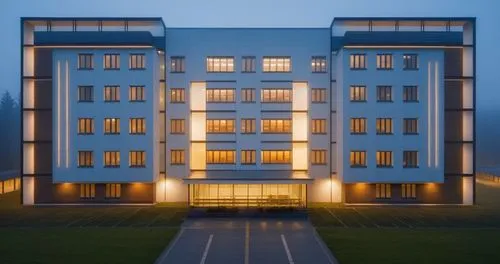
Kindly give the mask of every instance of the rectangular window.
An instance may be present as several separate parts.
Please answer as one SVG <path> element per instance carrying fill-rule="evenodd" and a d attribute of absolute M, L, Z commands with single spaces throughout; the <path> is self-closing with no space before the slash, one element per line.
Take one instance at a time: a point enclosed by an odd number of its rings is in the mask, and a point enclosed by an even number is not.
<path fill-rule="evenodd" d="M 388 168 L 393 167 L 393 158 L 392 151 L 377 151 L 376 154 L 376 161 L 377 167 L 382 168 Z"/>
<path fill-rule="evenodd" d="M 92 86 L 78 86 L 78 102 L 93 102 L 94 100 L 94 87 Z"/>
<path fill-rule="evenodd" d="M 377 54 L 377 69 L 380 70 L 392 70 L 393 68 L 393 58 L 392 54 Z"/>
<path fill-rule="evenodd" d="M 130 54 L 129 57 L 129 69 L 134 70 L 141 70 L 146 68 L 145 54 Z"/>
<path fill-rule="evenodd" d="M 234 57 L 228 56 L 214 57 L 210 56 L 206 58 L 206 71 L 210 73 L 230 72 L 234 72 Z"/>
<path fill-rule="evenodd" d="M 322 88 L 313 88 L 311 91 L 311 102 L 314 103 L 326 103 L 326 89 Z"/>
<path fill-rule="evenodd" d="M 103 62 L 105 71 L 106 70 L 119 70 L 120 68 L 120 55 L 118 54 L 104 54 Z"/>
<path fill-rule="evenodd" d="M 206 92 L 206 97 L 207 103 L 234 103 L 235 101 L 235 89 L 228 88 L 230 89 L 207 89 Z"/>
<path fill-rule="evenodd" d="M 173 134 L 184 134 L 185 132 L 185 120 L 183 119 L 171 119 L 170 126 L 170 133 Z"/>
<path fill-rule="evenodd" d="M 401 187 L 401 198 L 404 199 L 416 199 L 416 184 L 402 184 Z"/>
<path fill-rule="evenodd" d="M 255 63 L 256 57 L 254 56 L 243 56 L 242 59 L 242 69 L 241 71 L 245 73 L 252 73 L 256 72 L 256 67 Z"/>
<path fill-rule="evenodd" d="M 353 102 L 365 102 L 367 101 L 367 97 L 366 86 L 350 86 L 350 101 Z"/>
<path fill-rule="evenodd" d="M 120 101 L 120 97 L 119 86 L 105 86 L 104 89 L 104 101 L 107 102 L 118 102 Z"/>
<path fill-rule="evenodd" d="M 146 161 L 146 152 L 144 151 L 130 151 L 129 154 L 129 167 L 133 168 L 138 167 L 145 167 Z"/>
<path fill-rule="evenodd" d="M 317 73 L 326 73 L 327 71 L 327 65 L 326 56 L 313 56 L 311 60 L 311 62 L 312 72 Z"/>
<path fill-rule="evenodd" d="M 350 166 L 353 167 L 366 167 L 366 151 L 351 151 L 350 154 Z"/>
<path fill-rule="evenodd" d="M 118 151 L 105 151 L 104 154 L 104 167 L 109 168 L 116 168 L 120 167 L 120 152 Z"/>
<path fill-rule="evenodd" d="M 351 54 L 350 57 L 350 69 L 353 70 L 366 70 L 367 61 L 366 54 Z"/>
<path fill-rule="evenodd" d="M 206 133 L 235 133 L 235 120 L 233 119 L 226 119 L 228 120 L 220 119 L 209 119 L 207 120 L 206 121 Z"/>
<path fill-rule="evenodd" d="M 365 118 L 351 118 L 350 123 L 350 133 L 353 134 L 366 134 L 367 132 L 367 119 Z"/>
<path fill-rule="evenodd" d="M 121 184 L 107 184 L 105 185 L 106 190 L 105 197 L 107 199 L 119 199 L 121 196 Z"/>
<path fill-rule="evenodd" d="M 145 87 L 143 86 L 130 86 L 129 89 L 129 101 L 132 102 L 144 102 L 145 100 Z"/>
<path fill-rule="evenodd" d="M 416 54 L 404 54 L 403 57 L 403 69 L 406 70 L 418 70 L 419 67 L 418 62 L 418 55 Z"/>
<path fill-rule="evenodd" d="M 80 199 L 94 199 L 95 197 L 95 184 L 80 184 Z"/>
<path fill-rule="evenodd" d="M 94 164 L 93 153 L 93 151 L 78 151 L 78 167 L 81 168 L 93 168 Z"/>
<path fill-rule="evenodd" d="M 325 134 L 326 132 L 326 119 L 312 119 L 311 122 L 311 128 L 312 134 Z"/>
<path fill-rule="evenodd" d="M 104 134 L 107 135 L 116 134 L 120 134 L 120 118 L 105 118 L 104 121 Z"/>
<path fill-rule="evenodd" d="M 78 70 L 93 70 L 94 66 L 93 58 L 93 54 L 78 54 Z"/>
<path fill-rule="evenodd" d="M 93 135 L 94 133 L 94 119 L 92 118 L 78 118 L 78 135 Z"/>
<path fill-rule="evenodd" d="M 418 157 L 418 151 L 403 151 L 403 167 L 406 168 L 418 168 L 419 164 Z"/>
<path fill-rule="evenodd" d="M 390 199 L 391 197 L 391 184 L 376 184 L 376 199 Z"/>
<path fill-rule="evenodd" d="M 134 135 L 142 135 L 146 134 L 146 129 L 145 118 L 130 118 L 129 121 L 129 134 Z"/>
<path fill-rule="evenodd" d="M 418 86 L 404 86 L 403 89 L 403 101 L 406 102 L 418 102 Z"/>
<path fill-rule="evenodd" d="M 262 119 L 261 122 L 261 132 L 264 133 L 292 133 L 292 120 L 288 119 Z"/>
<path fill-rule="evenodd" d="M 377 102 L 392 102 L 392 86 L 377 86 Z"/>
<path fill-rule="evenodd" d="M 264 103 L 291 103 L 292 101 L 292 90 L 290 89 L 262 89 L 261 92 L 261 102 Z"/>
<path fill-rule="evenodd" d="M 256 132 L 256 120 L 254 119 L 241 119 L 241 133 L 244 134 L 252 134 Z"/>
<path fill-rule="evenodd" d="M 242 89 L 241 90 L 241 102 L 244 103 L 255 103 L 255 89 L 253 88 L 244 88 Z"/>
<path fill-rule="evenodd" d="M 241 164 L 245 164 L 247 165 L 252 164 L 256 164 L 256 151 L 254 150 L 241 150 Z"/>
<path fill-rule="evenodd" d="M 235 154 L 235 150 L 207 150 L 206 155 L 207 164 L 235 164 L 235 158 L 236 160 Z"/>
<path fill-rule="evenodd" d="M 261 163 L 264 164 L 290 164 L 291 162 L 291 151 L 289 150 L 265 150 L 261 151 Z"/>
<path fill-rule="evenodd" d="M 379 135 L 389 134 L 393 134 L 393 131 L 392 118 L 377 118 L 376 121 L 376 133 Z"/>
<path fill-rule="evenodd" d="M 314 165 L 325 165 L 326 163 L 326 150 L 312 150 L 311 153 L 311 163 Z"/>
<path fill-rule="evenodd" d="M 291 57 L 289 56 L 264 56 L 263 59 L 262 67 L 262 71 L 267 73 L 272 72 L 283 73 L 287 72 L 291 72 Z"/>
<path fill-rule="evenodd" d="M 183 150 L 176 149 L 172 149 L 171 152 L 171 160 L 170 164 L 173 165 L 181 165 L 185 164 L 185 151 Z"/>
<path fill-rule="evenodd" d="M 173 103 L 184 103 L 185 101 L 185 89 L 181 88 L 174 88 L 170 89 L 170 102 Z"/>
<path fill-rule="evenodd" d="M 406 135 L 416 135 L 419 133 L 418 130 L 418 119 L 416 118 L 404 118 L 403 121 L 403 134 Z"/>
<path fill-rule="evenodd" d="M 183 56 L 174 56 L 170 57 L 170 72 L 173 73 L 184 73 L 185 71 L 185 57 Z"/>

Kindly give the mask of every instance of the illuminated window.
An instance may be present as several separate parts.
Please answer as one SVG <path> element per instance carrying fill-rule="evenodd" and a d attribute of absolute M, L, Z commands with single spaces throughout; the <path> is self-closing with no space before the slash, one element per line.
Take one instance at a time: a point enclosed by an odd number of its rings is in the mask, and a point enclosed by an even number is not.
<path fill-rule="evenodd" d="M 384 135 L 384 134 L 388 135 L 393 134 L 393 131 L 392 118 L 377 118 L 376 121 L 376 133 L 379 135 Z"/>
<path fill-rule="evenodd" d="M 312 103 L 326 103 L 327 100 L 326 95 L 326 89 L 322 88 L 313 88 L 311 91 L 311 99 Z"/>
<path fill-rule="evenodd" d="M 241 133 L 244 134 L 248 134 L 255 133 L 256 131 L 256 120 L 254 119 L 241 119 Z"/>
<path fill-rule="evenodd" d="M 376 184 L 376 199 L 390 199 L 391 197 L 391 184 Z"/>
<path fill-rule="evenodd" d="M 93 70 L 94 66 L 93 59 L 93 54 L 78 54 L 78 70 Z"/>
<path fill-rule="evenodd" d="M 316 165 L 325 165 L 326 163 L 326 150 L 312 150 L 311 153 L 311 164 Z"/>
<path fill-rule="evenodd" d="M 377 86 L 377 102 L 392 102 L 392 87 L 390 86 Z"/>
<path fill-rule="evenodd" d="M 418 55 L 416 54 L 404 54 L 403 57 L 403 69 L 406 70 L 418 70 Z"/>
<path fill-rule="evenodd" d="M 78 151 L 78 167 L 81 168 L 93 168 L 94 164 L 93 153 L 93 151 Z"/>
<path fill-rule="evenodd" d="M 206 120 L 206 132 L 209 133 L 235 133 L 235 120 L 233 119 L 226 119 L 228 120 L 220 119 L 210 119 Z"/>
<path fill-rule="evenodd" d="M 118 151 L 105 151 L 104 154 L 104 167 L 109 168 L 116 168 L 120 167 L 120 152 Z"/>
<path fill-rule="evenodd" d="M 120 55 L 118 54 L 104 54 L 103 61 L 105 71 L 106 70 L 119 70 L 120 68 Z"/>
<path fill-rule="evenodd" d="M 265 150 L 261 151 L 261 163 L 264 164 L 290 164 L 291 162 L 291 151 L 289 150 Z"/>
<path fill-rule="evenodd" d="M 129 101 L 132 102 L 144 102 L 145 100 L 145 87 L 143 86 L 130 86 L 129 89 Z"/>
<path fill-rule="evenodd" d="M 94 87 L 92 86 L 78 86 L 78 102 L 94 102 L 94 95 L 93 90 L 94 92 Z"/>
<path fill-rule="evenodd" d="M 265 72 L 291 72 L 291 57 L 287 56 L 264 56 L 263 58 L 262 71 Z"/>
<path fill-rule="evenodd" d="M 80 184 L 80 199 L 94 199 L 95 197 L 95 184 Z"/>
<path fill-rule="evenodd" d="M 134 135 L 143 135 L 146 133 L 146 129 L 145 118 L 130 118 L 129 121 L 129 134 Z"/>
<path fill-rule="evenodd" d="M 366 151 L 351 151 L 350 154 L 350 166 L 353 167 L 366 167 Z"/>
<path fill-rule="evenodd" d="M 172 149 L 171 152 L 171 159 L 170 164 L 173 165 L 181 165 L 185 164 L 185 152 L 184 150 L 176 149 Z"/>
<path fill-rule="evenodd" d="M 255 89 L 253 88 L 244 88 L 242 89 L 241 90 L 241 102 L 244 103 L 255 103 Z"/>
<path fill-rule="evenodd" d="M 291 103 L 292 101 L 292 90 L 290 89 L 262 89 L 261 92 L 261 102 L 264 103 Z"/>
<path fill-rule="evenodd" d="M 367 97 L 366 86 L 350 86 L 350 101 L 353 102 L 365 102 L 367 101 Z"/>
<path fill-rule="evenodd" d="M 185 101 L 185 89 L 181 88 L 174 88 L 170 89 L 170 102 L 173 103 L 184 103 Z"/>
<path fill-rule="evenodd" d="M 392 70 L 393 68 L 393 58 L 392 54 L 377 54 L 377 69 L 380 70 Z"/>
<path fill-rule="evenodd" d="M 94 119 L 92 118 L 79 118 L 78 121 L 78 135 L 93 135 L 94 133 Z"/>
<path fill-rule="evenodd" d="M 326 132 L 326 119 L 312 119 L 311 122 L 311 130 L 312 134 L 325 134 Z"/>
<path fill-rule="evenodd" d="M 146 159 L 146 152 L 144 151 L 129 151 L 129 167 L 133 168 L 138 167 L 145 167 Z"/>
<path fill-rule="evenodd" d="M 382 168 L 388 168 L 393 167 L 393 156 L 392 151 L 377 151 L 376 154 L 376 161 L 377 167 Z"/>
<path fill-rule="evenodd" d="M 350 123 L 350 133 L 353 134 L 366 134 L 367 132 L 367 119 L 365 118 L 351 118 Z"/>
<path fill-rule="evenodd" d="M 416 184 L 402 184 L 401 187 L 401 194 L 402 199 L 416 199 Z"/>
<path fill-rule="evenodd" d="M 107 102 L 118 102 L 120 101 L 120 97 L 119 86 L 105 86 L 104 89 L 104 101 Z"/>
<path fill-rule="evenodd" d="M 185 132 L 185 120 L 183 119 L 171 119 L 170 126 L 170 133 L 173 134 L 184 134 Z"/>
<path fill-rule="evenodd" d="M 174 56 L 170 57 L 170 72 L 173 73 L 184 73 L 185 71 L 185 57 L 181 56 Z"/>
<path fill-rule="evenodd" d="M 129 57 L 129 69 L 134 70 L 141 70 L 146 68 L 145 54 L 130 54 Z"/>
<path fill-rule="evenodd" d="M 121 184 L 106 184 L 105 186 L 106 190 L 105 197 L 107 199 L 119 199 L 121 196 Z"/>
<path fill-rule="evenodd" d="M 292 120 L 288 119 L 262 119 L 261 122 L 261 132 L 264 133 L 291 133 L 292 131 Z"/>
<path fill-rule="evenodd" d="M 211 73 L 224 72 L 234 72 L 234 57 L 226 56 L 222 56 L 224 57 L 207 57 L 206 60 L 206 66 L 207 72 Z"/>
<path fill-rule="evenodd" d="M 418 168 L 419 165 L 418 160 L 418 151 L 403 151 L 403 167 L 406 168 Z"/>
<path fill-rule="evenodd" d="M 406 102 L 418 102 L 418 86 L 404 86 L 403 89 L 403 101 Z"/>
<path fill-rule="evenodd" d="M 104 121 L 104 133 L 105 135 L 120 134 L 120 118 L 105 118 Z"/>
<path fill-rule="evenodd" d="M 242 59 L 242 72 L 247 73 L 252 73 L 256 72 L 256 68 L 255 61 L 256 60 L 255 56 L 243 56 Z"/>
<path fill-rule="evenodd" d="M 254 150 L 242 150 L 241 153 L 241 164 L 256 164 L 256 151 Z"/>
<path fill-rule="evenodd" d="M 350 57 L 350 69 L 353 70 L 365 70 L 366 68 L 367 63 L 366 54 L 351 54 Z"/>
<path fill-rule="evenodd" d="M 311 60 L 311 62 L 312 72 L 317 73 L 326 73 L 327 71 L 327 65 L 326 56 L 313 56 Z"/>
<path fill-rule="evenodd" d="M 235 101 L 235 89 L 207 89 L 206 92 L 206 102 L 209 103 L 234 103 Z"/>
<path fill-rule="evenodd" d="M 235 164 L 235 150 L 207 150 L 206 155 L 206 160 L 207 164 Z"/>
<path fill-rule="evenodd" d="M 416 118 L 404 118 L 403 121 L 403 134 L 406 135 L 416 135 L 419 133 L 418 130 L 418 119 Z"/>

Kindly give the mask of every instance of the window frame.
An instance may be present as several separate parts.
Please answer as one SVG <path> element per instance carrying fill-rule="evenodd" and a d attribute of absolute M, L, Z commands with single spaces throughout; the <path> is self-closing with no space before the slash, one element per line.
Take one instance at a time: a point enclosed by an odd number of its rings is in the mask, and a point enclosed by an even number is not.
<path fill-rule="evenodd" d="M 122 187 L 120 183 L 106 183 L 105 186 L 105 199 L 110 200 L 116 200 L 121 198 L 121 187 Z"/>
<path fill-rule="evenodd" d="M 293 131 L 293 123 L 292 119 L 288 118 L 278 119 L 262 118 L 261 121 L 261 127 L 260 132 L 263 134 L 291 134 Z"/>
<path fill-rule="evenodd" d="M 129 56 L 129 70 L 145 70 L 146 68 L 146 54 L 144 53 L 130 53 Z M 134 65 L 135 63 L 135 67 Z"/>
<path fill-rule="evenodd" d="M 130 150 L 129 153 L 129 168 L 145 168 L 146 166 L 146 151 L 142 150 Z M 135 155 L 135 160 L 134 157 L 134 153 Z"/>
<path fill-rule="evenodd" d="M 385 71 L 389 71 L 394 70 L 394 57 L 392 53 L 380 53 L 376 55 L 376 69 L 380 71 L 380 70 Z"/>
<path fill-rule="evenodd" d="M 129 102 L 133 103 L 140 102 L 145 102 L 146 100 L 145 89 L 145 85 L 130 85 L 129 88 Z M 137 99 L 133 99 L 134 96 Z M 135 95 L 134 93 L 135 91 Z"/>
<path fill-rule="evenodd" d="M 327 67 L 327 57 L 325 56 L 312 56 L 311 59 L 311 72 L 314 73 L 326 73 L 328 72 Z"/>
<path fill-rule="evenodd" d="M 243 165 L 256 165 L 256 150 L 252 149 L 244 149 L 240 151 L 240 164 Z"/>
<path fill-rule="evenodd" d="M 173 135 L 177 134 L 177 135 L 186 133 L 185 124 L 185 119 L 170 119 L 170 134 L 174 134 Z M 178 128 L 182 128 L 181 129 L 177 129 Z M 175 128 L 177 128 L 176 129 L 172 129 Z M 180 123 L 182 124 L 179 124 Z"/>
<path fill-rule="evenodd" d="M 95 129 L 94 118 L 84 117 L 80 118 L 78 118 L 77 133 L 79 135 L 94 135 L 95 131 Z M 82 120 L 84 122 L 83 127 L 83 129 L 81 125 Z"/>
<path fill-rule="evenodd" d="M 284 149 L 265 149 L 261 150 L 261 164 L 268 165 L 275 165 L 292 164 L 292 154 L 293 156 L 292 150 Z M 272 160 L 273 152 L 276 159 Z M 278 156 L 282 156 L 282 160 L 278 159 Z"/>
<path fill-rule="evenodd" d="M 394 128 L 393 119 L 389 117 L 383 117 L 379 118 L 376 118 L 376 135 L 393 135 L 394 133 Z M 391 127 L 390 128 L 390 130 L 387 130 L 387 127 Z"/>
<path fill-rule="evenodd" d="M 185 73 L 185 56 L 170 56 L 170 61 L 169 65 L 170 69 L 170 73 Z"/>
<path fill-rule="evenodd" d="M 352 103 L 366 103 L 367 101 L 367 93 L 368 93 L 366 85 L 350 85 L 349 94 L 349 101 Z"/>
<path fill-rule="evenodd" d="M 293 102 L 293 89 L 289 88 L 262 88 L 260 92 L 260 102 L 266 104 L 277 104 L 275 103 L 284 104 L 289 104 Z M 273 92 L 274 94 L 274 100 L 272 100 L 273 98 Z"/>
<path fill-rule="evenodd" d="M 417 198 L 417 185 L 415 184 L 401 184 L 401 199 L 406 200 L 416 200 Z"/>
<path fill-rule="evenodd" d="M 206 153 L 206 164 L 209 165 L 215 165 L 219 164 L 223 165 L 232 164 L 236 164 L 236 150 L 234 149 L 212 149 L 208 150 L 207 148 Z M 232 157 L 232 160 L 227 159 L 229 158 L 228 153 L 231 153 Z M 222 158 L 224 156 L 225 160 L 226 161 L 221 160 L 224 158 Z M 218 157 L 216 158 L 215 156 L 217 153 Z M 223 156 L 222 154 L 223 152 L 224 154 Z"/>
<path fill-rule="evenodd" d="M 310 154 L 311 158 L 311 165 L 327 165 L 327 150 L 325 149 L 312 149 Z"/>
<path fill-rule="evenodd" d="M 376 153 L 376 167 L 379 168 L 393 168 L 394 166 L 394 155 L 393 151 L 387 150 L 377 150 Z"/>
<path fill-rule="evenodd" d="M 376 197 L 374 197 L 378 200 L 387 200 L 392 198 L 392 186 L 393 185 L 384 183 L 378 184 L 379 183 L 375 184 L 375 193 Z"/>
<path fill-rule="evenodd" d="M 363 117 L 353 117 L 355 118 L 350 118 L 350 134 L 353 135 L 366 135 L 367 133 L 368 125 L 367 118 Z M 362 130 L 360 129 L 355 129 L 357 128 L 361 128 L 364 127 L 364 131 L 359 132 L 356 130 Z"/>
<path fill-rule="evenodd" d="M 378 85 L 376 86 L 377 96 L 377 103 L 392 103 L 393 101 L 393 90 L 391 85 Z"/>
<path fill-rule="evenodd" d="M 105 71 L 114 70 L 120 70 L 120 54 L 118 53 L 105 53 L 103 56 L 103 68 Z M 108 61 L 109 62 L 109 66 L 108 63 Z M 109 57 L 109 61 L 108 60 Z"/>
<path fill-rule="evenodd" d="M 77 155 L 77 168 L 94 168 L 95 163 L 94 160 L 94 152 L 90 150 L 78 150 Z"/>
<path fill-rule="evenodd" d="M 129 120 L 129 135 L 146 135 L 146 118 L 142 117 L 130 117 Z M 133 127 L 135 127 L 135 131 L 132 130 Z"/>
<path fill-rule="evenodd" d="M 314 104 L 323 104 L 327 103 L 327 89 L 323 88 L 312 88 L 311 91 L 311 103 Z"/>
<path fill-rule="evenodd" d="M 367 70 L 368 58 L 366 53 L 354 53 L 349 55 L 349 62 L 350 70 Z M 361 59 L 362 57 L 362 61 Z"/>
<path fill-rule="evenodd" d="M 240 121 L 240 133 L 243 134 L 256 134 L 256 119 L 254 118 L 241 118 Z M 250 129 L 246 129 L 249 127 L 250 127 Z"/>
<path fill-rule="evenodd" d="M 407 53 L 403 54 L 403 70 L 408 71 L 415 71 L 419 70 L 419 55 L 416 53 Z M 407 67 L 409 66 L 416 66 L 414 67 Z"/>
<path fill-rule="evenodd" d="M 291 73 L 292 71 L 292 60 L 291 56 L 263 56 L 261 65 L 262 67 L 262 73 Z M 283 70 L 279 70 L 278 67 L 278 63 L 280 60 L 283 66 Z M 268 60 L 267 62 L 268 66 L 266 66 L 266 60 Z M 288 68 L 286 65 L 288 61 Z M 274 59 L 274 63 L 273 65 L 273 61 Z"/>
<path fill-rule="evenodd" d="M 206 119 L 206 134 L 232 134 L 236 133 L 236 120 L 234 119 Z M 230 125 L 232 122 L 232 126 Z M 218 129 L 215 128 L 218 127 Z"/>
<path fill-rule="evenodd" d="M 95 184 L 91 183 L 86 183 L 88 184 L 80 184 L 80 199 L 85 200 L 90 200 L 95 198 Z"/>
<path fill-rule="evenodd" d="M 120 135 L 121 131 L 121 122 L 120 118 L 114 117 L 106 117 L 105 119 L 104 117 L 103 124 L 104 122 L 103 129 L 104 135 Z M 109 127 L 106 121 L 109 120 Z M 108 130 L 108 126 L 109 128 L 109 133 Z M 114 123 L 113 125 L 113 121 L 115 121 Z"/>
<path fill-rule="evenodd" d="M 185 150 L 183 149 L 171 149 L 170 152 L 170 165 L 185 165 Z"/>
<path fill-rule="evenodd" d="M 403 88 L 403 102 L 406 103 L 418 103 L 419 101 L 419 86 L 417 85 L 404 85 Z M 415 98 L 412 97 L 414 96 Z"/>
<path fill-rule="evenodd" d="M 169 92 L 170 100 L 169 102 L 172 104 L 184 104 L 185 102 L 185 89 L 183 88 L 170 88 L 170 94 Z M 175 96 L 176 97 L 172 97 L 173 93 L 176 93 Z M 176 100 L 174 101 L 171 99 L 175 98 Z M 175 92 L 179 92 L 179 94 L 178 94 Z M 177 100 L 177 99 L 181 99 L 182 100 Z"/>
<path fill-rule="evenodd" d="M 403 118 L 403 135 L 419 135 L 419 118 Z M 409 128 L 415 128 L 415 132 L 413 132 L 413 129 L 410 133 L 408 129 Z"/>
<path fill-rule="evenodd" d="M 233 56 L 207 56 L 205 61 L 206 73 L 234 73 L 236 68 L 235 61 L 235 57 Z M 217 60 L 219 63 L 218 69 L 215 68 Z M 223 61 L 224 63 L 224 68 L 223 65 Z M 232 60 L 232 64 L 230 63 Z M 232 65 L 232 67 L 229 66 Z"/>
<path fill-rule="evenodd" d="M 406 169 L 414 169 L 419 168 L 419 151 L 417 150 L 404 150 L 403 153 L 403 162 L 402 167 Z M 414 165 L 413 163 L 414 161 Z"/>
<path fill-rule="evenodd" d="M 367 168 L 367 151 L 365 150 L 351 150 L 350 153 L 349 160 L 350 168 Z"/>
<path fill-rule="evenodd" d="M 242 56 L 242 64 L 241 73 L 256 73 L 256 56 Z M 247 69 L 250 68 L 250 70 Z M 248 63 L 249 62 L 251 63 Z"/>
<path fill-rule="evenodd" d="M 207 88 L 206 91 L 206 103 L 208 104 L 225 103 L 229 104 L 236 103 L 236 89 L 234 88 Z M 225 93 L 225 95 L 222 94 Z"/>
<path fill-rule="evenodd" d="M 94 101 L 94 86 L 92 85 L 78 85 L 78 103 L 93 103 Z M 88 94 L 90 99 L 86 99 L 86 98 Z"/>
<path fill-rule="evenodd" d="M 103 96 L 104 102 L 105 103 L 119 103 L 121 99 L 120 96 L 120 86 L 118 85 L 105 85 L 103 90 L 104 94 Z M 107 95 L 109 90 L 109 100 Z"/>
<path fill-rule="evenodd" d="M 103 151 L 103 160 L 104 168 L 120 168 L 121 162 L 120 151 L 116 150 L 106 150 L 108 151 Z M 106 162 L 109 160 L 110 162 Z M 108 158 L 109 155 L 109 159 Z"/>
<path fill-rule="evenodd" d="M 78 53 L 78 65 L 77 70 L 94 70 L 94 54 L 92 53 Z M 90 57 L 90 61 L 89 59 Z"/>
<path fill-rule="evenodd" d="M 241 95 L 240 103 L 256 103 L 256 89 L 254 88 L 242 88 L 240 93 Z M 246 100 L 249 96 L 251 100 Z"/>
<path fill-rule="evenodd" d="M 327 126 L 327 122 L 326 119 L 311 119 L 311 134 L 327 134 L 328 130 Z"/>

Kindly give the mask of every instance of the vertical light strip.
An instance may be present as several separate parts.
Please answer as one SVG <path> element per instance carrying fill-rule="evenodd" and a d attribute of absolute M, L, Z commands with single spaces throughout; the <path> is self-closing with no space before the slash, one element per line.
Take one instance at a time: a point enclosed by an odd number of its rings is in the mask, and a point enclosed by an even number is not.
<path fill-rule="evenodd" d="M 60 83 L 60 73 L 61 75 L 60 66 L 60 61 L 58 61 L 57 64 L 57 131 L 56 129 L 57 137 L 57 167 L 60 167 L 61 159 L 61 134 L 60 130 L 61 122 L 61 117 L 60 102 L 61 98 L 60 94 L 61 90 Z"/>
<path fill-rule="evenodd" d="M 428 107 L 427 112 L 428 110 L 428 117 L 427 121 L 428 127 L 428 135 L 427 133 L 428 139 L 428 147 L 427 151 L 428 153 L 428 167 L 431 167 L 431 62 L 428 62 L 428 102 L 427 100 Z"/>
<path fill-rule="evenodd" d="M 68 61 L 66 59 L 66 78 L 65 82 L 66 88 L 66 105 L 65 109 L 66 115 L 66 121 L 65 126 L 66 124 L 66 168 L 69 168 L 69 71 L 68 73 L 69 69 Z"/>
<path fill-rule="evenodd" d="M 438 63 L 436 60 L 435 65 L 435 99 L 434 97 L 435 105 L 435 110 L 434 108 L 435 114 L 435 118 L 434 122 L 435 128 L 435 138 L 434 140 L 435 144 L 434 149 L 435 147 L 435 167 L 437 167 L 439 163 L 439 157 L 438 153 L 439 149 L 439 107 L 439 76 Z"/>

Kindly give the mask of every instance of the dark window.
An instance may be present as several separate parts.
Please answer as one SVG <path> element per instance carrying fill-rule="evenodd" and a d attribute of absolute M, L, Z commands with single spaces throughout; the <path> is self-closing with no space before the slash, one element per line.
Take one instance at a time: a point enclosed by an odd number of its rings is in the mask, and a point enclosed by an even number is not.
<path fill-rule="evenodd" d="M 311 150 L 311 164 L 316 165 L 325 165 L 326 163 L 326 150 Z"/>
<path fill-rule="evenodd" d="M 172 56 L 174 57 L 170 57 L 170 72 L 173 73 L 184 73 L 185 71 L 185 57 L 181 56 Z"/>
<path fill-rule="evenodd" d="M 393 129 L 392 118 L 377 118 L 376 121 L 376 133 L 380 135 L 389 134 L 393 134 Z"/>
<path fill-rule="evenodd" d="M 419 164 L 418 163 L 418 151 L 403 151 L 403 167 L 406 168 L 418 168 Z"/>
<path fill-rule="evenodd" d="M 380 70 L 392 70 L 393 68 L 393 58 L 392 54 L 378 54 L 377 57 L 377 69 Z"/>
<path fill-rule="evenodd" d="M 255 103 L 255 89 L 253 88 L 243 88 L 241 91 L 241 102 L 244 103 Z"/>
<path fill-rule="evenodd" d="M 185 164 L 185 151 L 183 150 L 176 149 L 174 150 L 175 149 L 171 150 L 171 160 L 170 164 L 173 165 L 181 165 Z"/>
<path fill-rule="evenodd" d="M 254 150 L 241 150 L 241 164 L 247 164 L 245 165 L 252 164 L 256 164 L 256 151 Z"/>
<path fill-rule="evenodd" d="M 93 151 L 78 151 L 78 167 L 81 168 L 93 168 L 94 166 Z"/>
<path fill-rule="evenodd" d="M 107 102 L 119 102 L 120 100 L 120 91 L 119 86 L 105 86 L 104 89 L 104 101 Z"/>
<path fill-rule="evenodd" d="M 376 153 L 376 157 L 377 167 L 382 168 L 394 167 L 393 166 L 393 156 L 392 151 L 377 151 Z"/>
<path fill-rule="evenodd" d="M 78 86 L 78 102 L 93 102 L 94 100 L 94 92 L 93 94 L 94 87 L 92 86 Z"/>
<path fill-rule="evenodd" d="M 120 134 L 120 118 L 105 118 L 104 121 L 104 134 L 107 135 L 115 135 Z"/>
<path fill-rule="evenodd" d="M 403 94 L 403 101 L 406 102 L 418 102 L 418 86 L 404 86 L 403 89 L 404 89 Z"/>
<path fill-rule="evenodd" d="M 184 103 L 185 101 L 185 90 L 182 88 L 174 88 L 170 89 L 170 102 L 173 103 Z"/>
<path fill-rule="evenodd" d="M 376 184 L 376 199 L 390 199 L 391 197 L 391 184 Z"/>
<path fill-rule="evenodd" d="M 256 72 L 256 64 L 255 66 L 256 57 L 254 56 L 243 56 L 242 59 L 242 69 L 241 71 L 245 73 L 252 73 Z"/>
<path fill-rule="evenodd" d="M 314 56 L 311 58 L 311 62 L 312 72 L 317 73 L 326 73 L 327 71 L 327 63 L 326 56 Z"/>
<path fill-rule="evenodd" d="M 146 129 L 145 118 L 130 118 L 129 121 L 129 133 L 132 135 L 141 135 L 146 134 Z"/>
<path fill-rule="evenodd" d="M 403 121 L 403 134 L 407 135 L 418 134 L 418 119 L 416 118 L 404 118 Z"/>
<path fill-rule="evenodd" d="M 145 151 L 130 151 L 129 154 L 129 167 L 133 168 L 138 167 L 145 167 L 146 158 L 146 154 Z"/>
<path fill-rule="evenodd" d="M 418 55 L 416 54 L 404 54 L 403 57 L 403 69 L 406 70 L 418 70 Z"/>
<path fill-rule="evenodd" d="M 367 132 L 367 119 L 365 118 L 351 118 L 350 127 L 350 133 L 353 134 L 366 134 Z"/>
<path fill-rule="evenodd" d="M 94 67 L 93 58 L 93 54 L 78 54 L 78 70 L 92 70 Z"/>
<path fill-rule="evenodd" d="M 78 134 L 81 135 L 93 135 L 94 133 L 94 119 L 92 118 L 79 118 L 78 121 Z"/>
<path fill-rule="evenodd" d="M 350 86 L 350 101 L 353 102 L 366 102 L 367 98 L 367 95 L 366 86 Z"/>
<path fill-rule="evenodd" d="M 145 69 L 146 65 L 145 58 L 145 54 L 130 54 L 129 59 L 129 69 L 134 69 L 132 70 L 141 69 Z"/>
<path fill-rule="evenodd" d="M 366 54 L 351 54 L 350 57 L 350 69 L 355 70 L 364 70 L 366 69 L 367 61 Z"/>
<path fill-rule="evenodd" d="M 380 102 L 392 102 L 392 86 L 377 86 L 377 101 Z"/>
<path fill-rule="evenodd" d="M 129 89 L 129 101 L 132 102 L 144 102 L 145 100 L 145 87 L 143 86 L 130 86 Z"/>
<path fill-rule="evenodd" d="M 351 151 L 350 154 L 350 166 L 353 167 L 366 167 L 366 151 Z"/>
<path fill-rule="evenodd" d="M 322 88 L 313 88 L 311 91 L 311 99 L 312 103 L 326 103 L 327 100 L 326 95 L 326 89 Z"/>
<path fill-rule="evenodd" d="M 120 68 L 120 55 L 118 54 L 105 54 L 103 59 L 104 69 L 107 70 L 119 70 Z"/>

